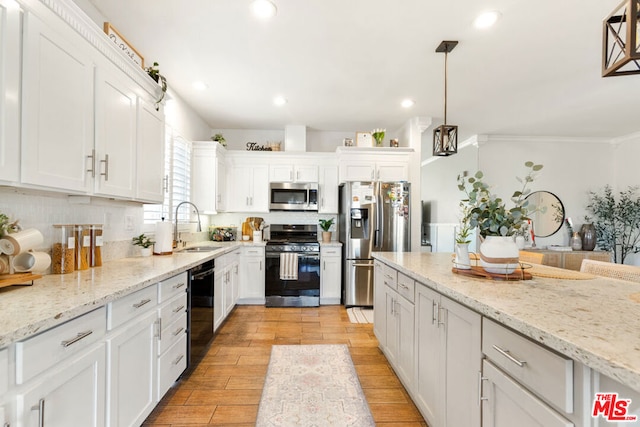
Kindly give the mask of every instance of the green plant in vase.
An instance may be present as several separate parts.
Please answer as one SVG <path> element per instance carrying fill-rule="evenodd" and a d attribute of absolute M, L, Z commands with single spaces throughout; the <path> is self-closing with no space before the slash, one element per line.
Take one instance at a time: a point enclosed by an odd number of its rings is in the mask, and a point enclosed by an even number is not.
<path fill-rule="evenodd" d="M 381 147 L 383 143 L 386 131 L 386 129 L 381 129 L 377 128 L 379 129 L 374 129 L 372 132 L 372 136 L 376 142 L 376 146 Z"/>
<path fill-rule="evenodd" d="M 323 230 L 322 234 L 322 238 L 323 242 L 329 242 L 331 239 L 331 233 L 330 229 L 334 222 L 335 218 L 332 218 L 328 219 L 319 219 L 319 223 L 322 230 Z"/>

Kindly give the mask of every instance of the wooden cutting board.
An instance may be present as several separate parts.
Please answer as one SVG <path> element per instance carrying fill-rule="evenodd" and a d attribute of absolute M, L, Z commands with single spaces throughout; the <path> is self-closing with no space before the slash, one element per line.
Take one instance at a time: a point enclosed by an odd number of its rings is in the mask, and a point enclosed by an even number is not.
<path fill-rule="evenodd" d="M 31 273 L 17 273 L 15 274 L 4 274 L 0 275 L 0 288 L 9 286 L 18 285 L 25 285 L 29 286 L 33 284 L 33 280 L 37 279 L 42 278 L 42 275 L 35 274 Z"/>

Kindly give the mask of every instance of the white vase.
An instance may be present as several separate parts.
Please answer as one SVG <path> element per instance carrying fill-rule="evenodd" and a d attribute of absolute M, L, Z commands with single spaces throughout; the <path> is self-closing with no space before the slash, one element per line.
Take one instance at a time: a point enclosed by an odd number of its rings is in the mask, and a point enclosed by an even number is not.
<path fill-rule="evenodd" d="M 511 274 L 519 265 L 519 250 L 512 236 L 486 236 L 480 246 L 480 257 L 481 265 L 488 273 L 505 274 Z"/>
<path fill-rule="evenodd" d="M 471 265 L 469 253 L 469 243 L 456 243 L 455 250 L 455 255 L 454 266 L 459 269 L 471 269 Z"/>
<path fill-rule="evenodd" d="M 141 247 L 140 250 L 141 256 L 145 257 L 150 256 L 151 256 L 152 252 L 152 248 L 150 247 L 146 247 L 148 248 Z"/>

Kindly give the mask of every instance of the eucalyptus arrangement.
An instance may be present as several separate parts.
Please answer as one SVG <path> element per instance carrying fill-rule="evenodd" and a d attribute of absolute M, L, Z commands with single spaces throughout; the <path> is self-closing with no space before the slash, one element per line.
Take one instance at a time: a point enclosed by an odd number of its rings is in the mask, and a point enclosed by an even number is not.
<path fill-rule="evenodd" d="M 531 191 L 528 187 L 535 178 L 535 173 L 542 169 L 543 165 L 527 161 L 524 165 L 528 171 L 524 177 L 515 177 L 522 187 L 515 191 L 511 197 L 514 206 L 508 210 L 502 199 L 491 193 L 489 184 L 483 180 L 484 175 L 481 171 L 477 171 L 474 176 L 468 177 L 464 174 L 457 176 L 459 190 L 465 193 L 466 198 L 462 199 L 461 205 L 465 205 L 467 214 L 463 219 L 472 229 L 478 227 L 479 233 L 482 237 L 493 236 L 512 236 L 522 229 L 530 218 L 526 216 L 534 209 L 525 198 Z"/>
<path fill-rule="evenodd" d="M 617 201 L 610 186 L 606 185 L 601 193 L 589 192 L 589 203 L 586 207 L 591 216 L 584 217 L 587 223 L 593 221 L 596 231 L 596 240 L 600 249 L 613 252 L 613 262 L 623 264 L 628 254 L 640 252 L 640 198 L 637 194 L 639 187 L 630 185 L 627 190 L 619 192 Z"/>
<path fill-rule="evenodd" d="M 382 146 L 384 139 L 386 131 L 386 129 L 382 129 L 378 128 L 372 131 L 372 135 L 374 139 L 376 142 L 376 146 Z"/>

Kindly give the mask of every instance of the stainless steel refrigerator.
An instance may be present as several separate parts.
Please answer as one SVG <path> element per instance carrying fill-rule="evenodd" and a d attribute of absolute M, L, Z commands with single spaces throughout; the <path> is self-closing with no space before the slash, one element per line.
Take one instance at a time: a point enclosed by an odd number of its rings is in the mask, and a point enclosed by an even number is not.
<path fill-rule="evenodd" d="M 373 260 L 370 254 L 375 251 L 384 251 L 405 252 L 410 251 L 410 184 L 406 182 L 352 182 L 339 185 L 339 240 L 343 243 L 344 259 L 342 276 L 343 280 L 343 301 L 346 306 L 373 306 Z"/>

